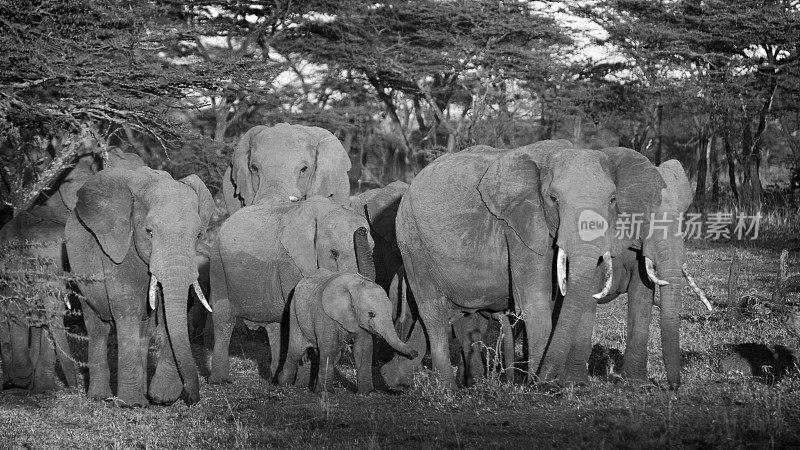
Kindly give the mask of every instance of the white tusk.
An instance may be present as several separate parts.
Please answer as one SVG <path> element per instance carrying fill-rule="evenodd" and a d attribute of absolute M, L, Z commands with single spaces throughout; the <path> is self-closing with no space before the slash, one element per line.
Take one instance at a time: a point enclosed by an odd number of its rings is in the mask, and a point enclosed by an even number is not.
<path fill-rule="evenodd" d="M 68 309 L 72 309 L 71 304 L 71 303 L 68 296 L 66 294 L 64 297 L 64 301 L 67 308 Z"/>
<path fill-rule="evenodd" d="M 700 300 L 702 301 L 709 311 L 713 311 L 712 305 L 700 287 L 698 286 L 693 278 L 688 271 L 686 264 L 684 263 L 682 267 L 682 271 L 687 280 L 687 281 L 690 286 L 694 291 Z"/>
<path fill-rule="evenodd" d="M 661 286 L 669 285 L 669 282 L 661 279 L 656 275 L 654 268 L 654 264 L 651 259 L 646 257 L 645 260 L 645 268 L 649 279 L 654 283 Z"/>
<path fill-rule="evenodd" d="M 192 284 L 198 298 L 202 304 L 209 312 L 213 312 L 212 309 L 204 295 L 197 280 L 195 280 Z"/>
<path fill-rule="evenodd" d="M 299 201 L 299 197 L 295 196 L 289 196 L 289 200 L 292 202 L 296 202 Z"/>
<path fill-rule="evenodd" d="M 158 282 L 156 276 L 153 274 L 151 274 L 149 289 L 148 293 L 149 301 L 151 309 L 156 310 L 156 298 L 157 284 Z"/>
<path fill-rule="evenodd" d="M 604 287 L 602 291 L 592 296 L 596 299 L 600 299 L 607 296 L 612 288 L 613 278 L 613 265 L 611 255 L 608 251 L 603 254 L 603 260 L 605 264 L 606 281 Z"/>
<path fill-rule="evenodd" d="M 559 247 L 557 257 L 557 279 L 559 288 L 562 296 L 566 296 L 566 283 L 567 275 L 566 271 L 567 261 L 567 256 L 563 249 Z"/>

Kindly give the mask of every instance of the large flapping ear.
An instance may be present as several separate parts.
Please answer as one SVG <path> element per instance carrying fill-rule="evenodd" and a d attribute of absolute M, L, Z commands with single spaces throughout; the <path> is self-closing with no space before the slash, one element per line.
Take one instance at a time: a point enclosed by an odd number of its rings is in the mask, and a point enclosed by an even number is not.
<path fill-rule="evenodd" d="M 356 297 L 363 288 L 359 284 L 357 277 L 351 274 L 340 273 L 334 276 L 333 280 L 326 285 L 322 293 L 322 304 L 324 312 L 338 323 L 347 331 L 351 333 L 355 333 L 359 331 L 356 306 L 357 302 Z"/>
<path fill-rule="evenodd" d="M 348 173 L 351 167 L 351 161 L 346 151 L 339 140 L 330 132 L 322 128 L 297 125 L 298 129 L 310 135 L 315 149 L 315 167 L 308 195 L 318 195 L 329 198 L 337 204 L 345 206 L 349 205 L 349 195 L 350 189 Z"/>
<path fill-rule="evenodd" d="M 318 198 L 313 198 L 302 202 L 286 213 L 282 219 L 280 237 L 281 243 L 305 278 L 310 276 L 317 271 L 318 263 L 315 245 L 318 220 L 337 206 L 326 199 Z"/>
<path fill-rule="evenodd" d="M 539 169 L 528 153 L 515 150 L 510 150 L 496 159 L 489 167 L 478 184 L 478 190 L 483 201 L 491 213 L 510 227 L 526 246 L 538 254 L 543 255 L 547 251 L 548 233 L 544 232 L 546 228 L 543 208 L 539 190 Z"/>
<path fill-rule="evenodd" d="M 293 305 L 310 305 L 321 301 L 321 295 L 323 289 L 333 274 L 333 272 L 324 269 L 320 269 L 312 274 L 301 279 L 293 290 L 291 301 Z M 304 308 L 299 308 L 296 310 L 310 310 L 306 307 Z M 302 320 L 306 318 L 298 318 Z"/>
<path fill-rule="evenodd" d="M 270 128 L 267 126 L 255 126 L 246 132 L 241 138 L 232 156 L 231 166 L 232 166 L 231 178 L 234 186 L 234 194 L 240 196 L 246 205 L 252 204 L 255 196 L 255 191 L 252 184 L 250 169 L 250 159 L 252 151 L 253 139 L 257 134 L 264 130 Z"/>
<path fill-rule="evenodd" d="M 74 209 L 78 200 L 77 194 L 78 190 L 82 187 L 86 180 L 93 176 L 94 172 L 92 167 L 93 159 L 93 155 L 84 155 L 78 159 L 75 165 L 66 176 L 59 186 L 58 191 L 65 206 L 70 210 Z"/>
<path fill-rule="evenodd" d="M 179 181 L 189 186 L 194 190 L 198 197 L 198 213 L 201 219 L 202 229 L 205 230 L 214 211 L 215 204 L 209 190 L 200 178 L 196 174 L 191 174 Z"/>
<path fill-rule="evenodd" d="M 663 200 L 662 204 L 677 214 L 684 213 L 692 203 L 694 194 L 682 164 L 678 161 L 673 159 L 664 162 L 657 168 L 666 185 L 666 189 L 662 194 Z"/>
<path fill-rule="evenodd" d="M 118 264 L 122 262 L 129 249 L 133 231 L 132 214 L 134 197 L 131 191 L 130 184 L 136 175 L 130 170 L 118 168 L 110 168 L 101 171 L 88 180 L 78 192 L 78 200 L 76 206 L 76 213 L 81 222 L 92 232 L 106 255 L 113 261 Z"/>

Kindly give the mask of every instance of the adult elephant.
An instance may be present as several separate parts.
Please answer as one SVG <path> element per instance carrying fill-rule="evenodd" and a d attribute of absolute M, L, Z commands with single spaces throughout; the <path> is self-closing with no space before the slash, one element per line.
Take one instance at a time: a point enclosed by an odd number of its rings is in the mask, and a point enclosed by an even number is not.
<path fill-rule="evenodd" d="M 454 314 L 484 310 L 494 312 L 505 310 L 513 298 L 513 308 L 524 317 L 527 334 L 528 368 L 540 367 L 540 377 L 552 381 L 562 375 L 579 323 L 591 316 L 593 321 L 597 298 L 604 297 L 610 288 L 610 275 L 601 293 L 594 290 L 593 275 L 601 257 L 610 271 L 612 244 L 608 223 L 614 223 L 618 212 L 648 214 L 652 205 L 658 203 L 662 186 L 657 171 L 639 167 L 636 160 L 613 160 L 601 151 L 571 148 L 571 143 L 561 140 L 539 142 L 512 150 L 500 150 L 481 145 L 439 158 L 419 173 L 401 202 L 396 223 L 398 240 L 404 263 L 428 338 L 433 366 L 448 386 L 454 386 L 447 345 L 447 324 Z M 551 267 L 554 239 L 560 253 L 569 257 L 569 272 L 558 270 L 559 285 L 566 288 L 566 297 L 546 355 L 542 360 L 551 330 Z M 637 177 L 619 176 L 634 172 Z"/>
<path fill-rule="evenodd" d="M 628 293 L 626 347 L 623 359 L 622 377 L 642 381 L 647 380 L 648 343 L 652 309 L 654 304 L 660 306 L 660 327 L 663 357 L 669 386 L 677 388 L 680 384 L 679 316 L 685 257 L 683 238 L 680 227 L 680 217 L 689 207 L 693 199 L 693 192 L 682 165 L 677 160 L 668 160 L 656 168 L 665 185 L 661 192 L 661 201 L 653 211 L 652 219 L 643 220 L 638 234 L 634 222 L 619 228 L 621 234 L 635 235 L 639 241 L 614 257 L 612 289 L 608 295 L 597 301 L 604 304 L 624 293 Z M 581 328 L 576 335 L 575 355 L 591 352 L 592 327 L 585 329 Z M 576 359 L 566 366 L 573 380 L 587 379 L 586 360 L 580 361 Z M 621 148 L 603 149 L 613 158 L 627 157 L 632 150 Z M 598 272 L 595 277 L 596 283 L 602 283 L 603 276 Z M 660 294 L 655 296 L 656 286 Z"/>
<path fill-rule="evenodd" d="M 102 399 L 111 397 L 107 356 L 107 338 L 113 322 L 116 330 L 118 346 L 117 397 L 126 406 L 145 406 L 149 404 L 146 393 L 154 403 L 172 404 L 185 389 L 187 405 L 199 402 L 199 384 L 197 371 L 191 351 L 187 329 L 187 293 L 191 284 L 197 289 L 196 243 L 206 228 L 213 209 L 213 201 L 207 188 L 195 174 L 176 181 L 166 172 L 140 167 L 135 170 L 112 168 L 103 170 L 88 180 L 78 192 L 77 206 L 66 223 L 67 249 L 73 273 L 89 276 L 102 275 L 102 281 L 86 281 L 78 284 L 85 298 L 83 312 L 89 339 L 89 397 Z M 146 369 L 149 344 L 156 316 L 162 344 L 157 367 L 148 390 Z"/>
<path fill-rule="evenodd" d="M 277 376 L 282 352 L 281 326 L 292 291 L 301 279 L 312 275 L 320 268 L 336 271 L 359 273 L 374 281 L 374 264 L 371 257 L 374 244 L 368 233 L 368 224 L 364 218 L 351 209 L 339 205 L 328 198 L 314 196 L 302 202 L 287 204 L 271 204 L 266 201 L 240 209 L 225 221 L 221 227 L 211 253 L 211 292 L 215 342 L 209 383 L 227 382 L 231 381 L 228 349 L 235 321 L 240 316 L 250 328 L 266 327 L 271 349 L 271 377 Z"/>
<path fill-rule="evenodd" d="M 397 241 L 395 225 L 399 205 L 409 186 L 406 182 L 395 181 L 383 187 L 370 190 L 357 195 L 351 202 L 351 206 L 365 217 L 369 224 L 370 233 L 375 243 L 373 254 L 376 271 L 376 281 L 388 294 L 393 306 L 393 317 L 398 333 L 405 339 L 410 339 L 419 348 L 427 347 L 413 297 L 406 285 L 405 272 L 402 268 L 403 261 Z M 483 350 L 483 343 L 489 323 L 489 317 L 484 314 L 473 314 L 453 319 L 453 331 L 461 346 L 462 359 L 459 365 L 458 380 L 463 386 L 470 386 L 480 379 L 484 377 Z M 404 356 L 400 355 L 381 369 L 385 383 L 395 389 L 404 388 L 404 380 L 408 380 L 412 371 L 421 368 L 423 354 L 410 361 Z M 378 345 L 375 349 L 379 352 L 378 359 L 392 358 L 396 354 L 395 349 L 388 345 Z M 499 317 L 504 331 L 510 333 L 510 325 L 506 316 Z M 511 367 L 513 351 L 509 352 L 506 344 L 505 367 Z"/>
<path fill-rule="evenodd" d="M 254 204 L 267 198 L 272 203 L 295 202 L 314 195 L 325 197 L 340 205 L 349 205 L 349 182 L 347 173 L 351 166 L 349 156 L 337 138 L 327 130 L 317 127 L 281 123 L 273 126 L 256 126 L 247 131 L 242 137 L 233 154 L 231 164 L 223 176 L 223 196 L 230 215 L 242 207 Z"/>
<path fill-rule="evenodd" d="M 12 275 L 3 291 L 4 295 L 14 298 L 25 298 L 25 303 L 14 301 L 7 303 L 3 309 L 4 316 L 0 323 L 0 355 L 2 359 L 4 387 L 28 388 L 35 393 L 55 389 L 57 385 L 57 363 L 60 364 L 67 386 L 76 386 L 76 368 L 71 356 L 63 321 L 64 311 L 63 295 L 66 287 L 57 277 L 60 271 L 70 270 L 66 253 L 64 229 L 69 213 L 76 207 L 78 189 L 102 166 L 140 166 L 144 164 L 138 155 L 122 152 L 118 149 L 111 149 L 103 161 L 92 154 L 81 155 L 72 168 L 64 173 L 56 183 L 57 188 L 47 191 L 31 210 L 21 212 L 0 230 L 0 243 L 13 246 L 17 243 L 29 243 L 17 247 L 20 257 L 37 259 L 50 262 L 42 268 L 50 275 L 31 275 L 34 282 L 42 284 L 32 290 L 24 286 L 31 282 L 25 275 Z M 31 269 L 20 264 L 21 260 L 12 258 L 8 252 L 0 260 L 0 266 L 17 271 L 23 271 Z M 31 301 L 41 302 L 42 311 L 32 311 Z M 29 298 L 32 292 L 37 299 Z"/>

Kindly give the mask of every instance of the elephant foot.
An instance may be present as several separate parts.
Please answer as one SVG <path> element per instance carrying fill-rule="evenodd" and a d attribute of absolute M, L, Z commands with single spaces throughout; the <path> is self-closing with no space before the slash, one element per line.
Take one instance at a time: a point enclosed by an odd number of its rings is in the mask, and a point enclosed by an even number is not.
<path fill-rule="evenodd" d="M 32 383 L 32 377 L 25 378 L 12 378 L 7 381 L 3 383 L 2 388 L 4 390 L 15 389 L 26 389 L 26 390 L 30 388 Z"/>
<path fill-rule="evenodd" d="M 534 390 L 550 395 L 557 395 L 563 392 L 564 387 L 555 380 L 550 380 L 546 381 L 541 381 L 535 382 L 531 385 Z"/>
<path fill-rule="evenodd" d="M 307 388 L 311 381 L 311 363 L 309 362 L 298 367 L 294 382 L 294 387 L 303 387 Z"/>
<path fill-rule="evenodd" d="M 168 406 L 173 404 L 180 396 L 183 389 L 181 381 L 178 380 L 177 385 L 173 382 L 158 382 L 154 379 L 151 383 L 148 394 L 153 404 Z"/>
<path fill-rule="evenodd" d="M 584 387 L 589 385 L 589 379 L 588 375 L 570 375 L 572 376 L 567 376 L 560 382 L 563 386 Z"/>
<path fill-rule="evenodd" d="M 216 374 L 213 370 L 209 377 L 207 381 L 210 384 L 228 384 L 232 383 L 232 378 L 229 373 L 224 375 L 217 373 Z"/>
<path fill-rule="evenodd" d="M 200 401 L 199 389 L 198 391 L 193 393 L 191 392 L 185 391 L 186 393 L 183 397 L 183 399 L 186 405 L 189 406 L 196 404 Z"/>
<path fill-rule="evenodd" d="M 59 389 L 59 387 L 55 380 L 54 376 L 37 376 L 30 391 L 34 394 L 38 394 Z"/>
<path fill-rule="evenodd" d="M 106 383 L 103 386 L 103 383 L 91 383 L 90 381 L 90 385 L 87 394 L 88 397 L 97 400 L 103 401 L 112 398 L 113 396 L 110 386 Z"/>
<path fill-rule="evenodd" d="M 146 397 L 142 393 L 137 395 L 132 395 L 116 397 L 109 398 L 117 407 L 128 408 L 147 407 L 151 404 Z"/>

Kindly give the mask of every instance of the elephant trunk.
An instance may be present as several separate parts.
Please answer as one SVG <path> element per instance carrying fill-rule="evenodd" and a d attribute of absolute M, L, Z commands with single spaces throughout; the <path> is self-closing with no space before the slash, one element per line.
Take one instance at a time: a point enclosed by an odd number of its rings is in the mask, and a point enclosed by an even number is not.
<path fill-rule="evenodd" d="M 539 373 L 540 378 L 546 381 L 554 380 L 564 369 L 568 355 L 572 347 L 579 323 L 585 311 L 596 304 L 596 299 L 592 296 L 596 293 L 596 284 L 593 282 L 600 252 L 596 247 L 591 246 L 590 250 L 582 248 L 580 252 L 576 251 L 569 261 L 569 270 L 566 293 L 554 332 Z"/>
<path fill-rule="evenodd" d="M 669 284 L 659 286 L 660 326 L 663 356 L 669 385 L 673 388 L 678 388 L 680 384 L 680 350 L 679 315 L 682 299 L 681 295 L 683 279 L 682 265 L 684 249 L 682 239 L 674 242 L 662 241 L 656 244 L 658 276 Z"/>
<path fill-rule="evenodd" d="M 372 281 L 375 281 L 376 277 L 376 271 L 371 248 L 370 247 L 368 237 L 368 230 L 364 227 L 359 227 L 354 233 L 354 247 L 359 274 L 360 274 Z"/>
<path fill-rule="evenodd" d="M 187 319 L 187 296 L 189 284 L 184 276 L 168 276 L 161 279 L 164 297 L 164 309 L 166 320 L 167 334 L 169 338 L 169 343 L 172 347 L 179 373 L 182 379 L 187 396 L 187 404 L 193 404 L 199 401 L 199 385 L 198 372 L 193 358 L 188 334 Z"/>
<path fill-rule="evenodd" d="M 385 340 L 391 347 L 400 353 L 405 355 L 412 359 L 416 358 L 418 356 L 418 352 L 409 345 L 401 341 L 391 320 L 387 319 L 382 319 L 372 318 L 370 321 L 370 326 L 372 330 Z"/>

